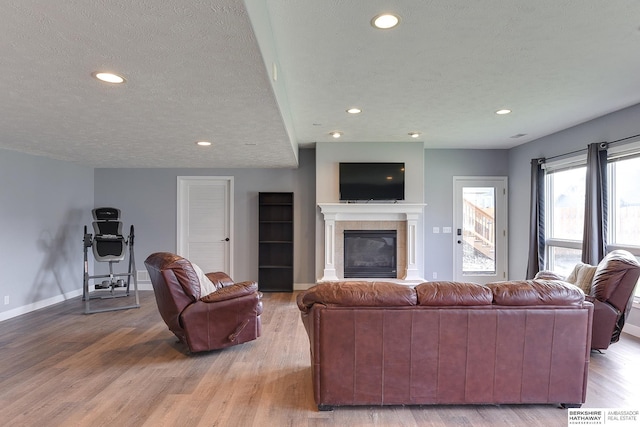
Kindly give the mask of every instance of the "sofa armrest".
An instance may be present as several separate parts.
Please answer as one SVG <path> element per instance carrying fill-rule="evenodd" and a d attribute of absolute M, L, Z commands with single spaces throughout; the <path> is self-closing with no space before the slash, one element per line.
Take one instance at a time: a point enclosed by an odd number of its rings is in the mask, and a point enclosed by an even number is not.
<path fill-rule="evenodd" d="M 612 338 L 616 325 L 616 323 L 621 314 L 619 310 L 618 310 L 607 302 L 602 302 L 593 296 L 586 299 L 593 303 L 594 307 L 591 348 L 600 350 L 607 349 L 612 340 Z"/>
<path fill-rule="evenodd" d="M 244 282 L 240 282 L 227 286 L 223 287 L 212 293 L 201 298 L 200 301 L 207 303 L 212 303 L 236 298 L 251 294 L 258 291 L 258 286 L 256 282 L 252 281 L 246 281 Z"/>
<path fill-rule="evenodd" d="M 233 280 L 224 272 L 217 271 L 219 272 L 210 272 L 205 274 L 208 279 L 212 282 L 217 289 L 224 287 L 229 286 L 234 284 Z"/>

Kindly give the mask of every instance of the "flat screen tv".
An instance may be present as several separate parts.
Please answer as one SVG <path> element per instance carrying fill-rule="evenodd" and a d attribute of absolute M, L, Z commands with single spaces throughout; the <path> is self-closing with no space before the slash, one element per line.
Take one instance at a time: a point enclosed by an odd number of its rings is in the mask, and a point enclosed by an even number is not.
<path fill-rule="evenodd" d="M 393 201 L 404 200 L 404 174 L 405 168 L 404 163 L 350 163 L 344 162 L 339 164 L 339 188 L 341 201 Z"/>

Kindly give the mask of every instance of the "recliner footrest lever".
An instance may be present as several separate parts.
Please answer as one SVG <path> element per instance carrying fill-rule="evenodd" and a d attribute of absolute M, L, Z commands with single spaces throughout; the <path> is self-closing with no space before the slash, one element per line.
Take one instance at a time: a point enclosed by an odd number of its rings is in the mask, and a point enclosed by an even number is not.
<path fill-rule="evenodd" d="M 231 341 L 235 341 L 240 334 L 248 324 L 249 323 L 249 319 L 247 319 L 237 328 L 236 329 L 233 333 L 229 335 L 228 339 Z"/>

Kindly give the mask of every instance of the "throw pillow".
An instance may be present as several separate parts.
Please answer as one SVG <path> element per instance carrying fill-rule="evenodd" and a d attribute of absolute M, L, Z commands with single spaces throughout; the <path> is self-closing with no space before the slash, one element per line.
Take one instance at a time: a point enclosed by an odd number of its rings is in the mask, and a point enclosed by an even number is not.
<path fill-rule="evenodd" d="M 200 285 L 200 292 L 201 298 L 214 292 L 217 290 L 216 286 L 207 278 L 205 274 L 200 267 L 193 263 L 191 263 L 193 268 L 197 275 Z"/>
<path fill-rule="evenodd" d="M 577 286 L 582 289 L 585 295 L 589 295 L 591 291 L 591 287 L 593 279 L 597 266 L 593 266 L 579 262 L 575 267 L 571 274 L 567 277 L 567 282 L 571 283 Z"/>

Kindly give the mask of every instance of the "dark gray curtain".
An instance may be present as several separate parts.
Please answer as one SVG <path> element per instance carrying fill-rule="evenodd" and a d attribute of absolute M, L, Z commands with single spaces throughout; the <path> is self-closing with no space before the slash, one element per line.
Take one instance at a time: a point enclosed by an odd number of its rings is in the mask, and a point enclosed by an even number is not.
<path fill-rule="evenodd" d="M 545 261 L 545 243 L 544 220 L 545 205 L 544 194 L 544 173 L 542 166 L 544 163 L 544 159 L 531 159 L 531 181 L 530 204 L 530 221 L 529 244 L 529 252 L 526 279 L 532 279 L 540 270 L 544 269 Z"/>
<path fill-rule="evenodd" d="M 607 217 L 607 143 L 593 143 L 588 146 L 585 203 L 585 208 L 582 253 L 582 262 L 593 265 L 597 265 L 606 253 Z"/>

